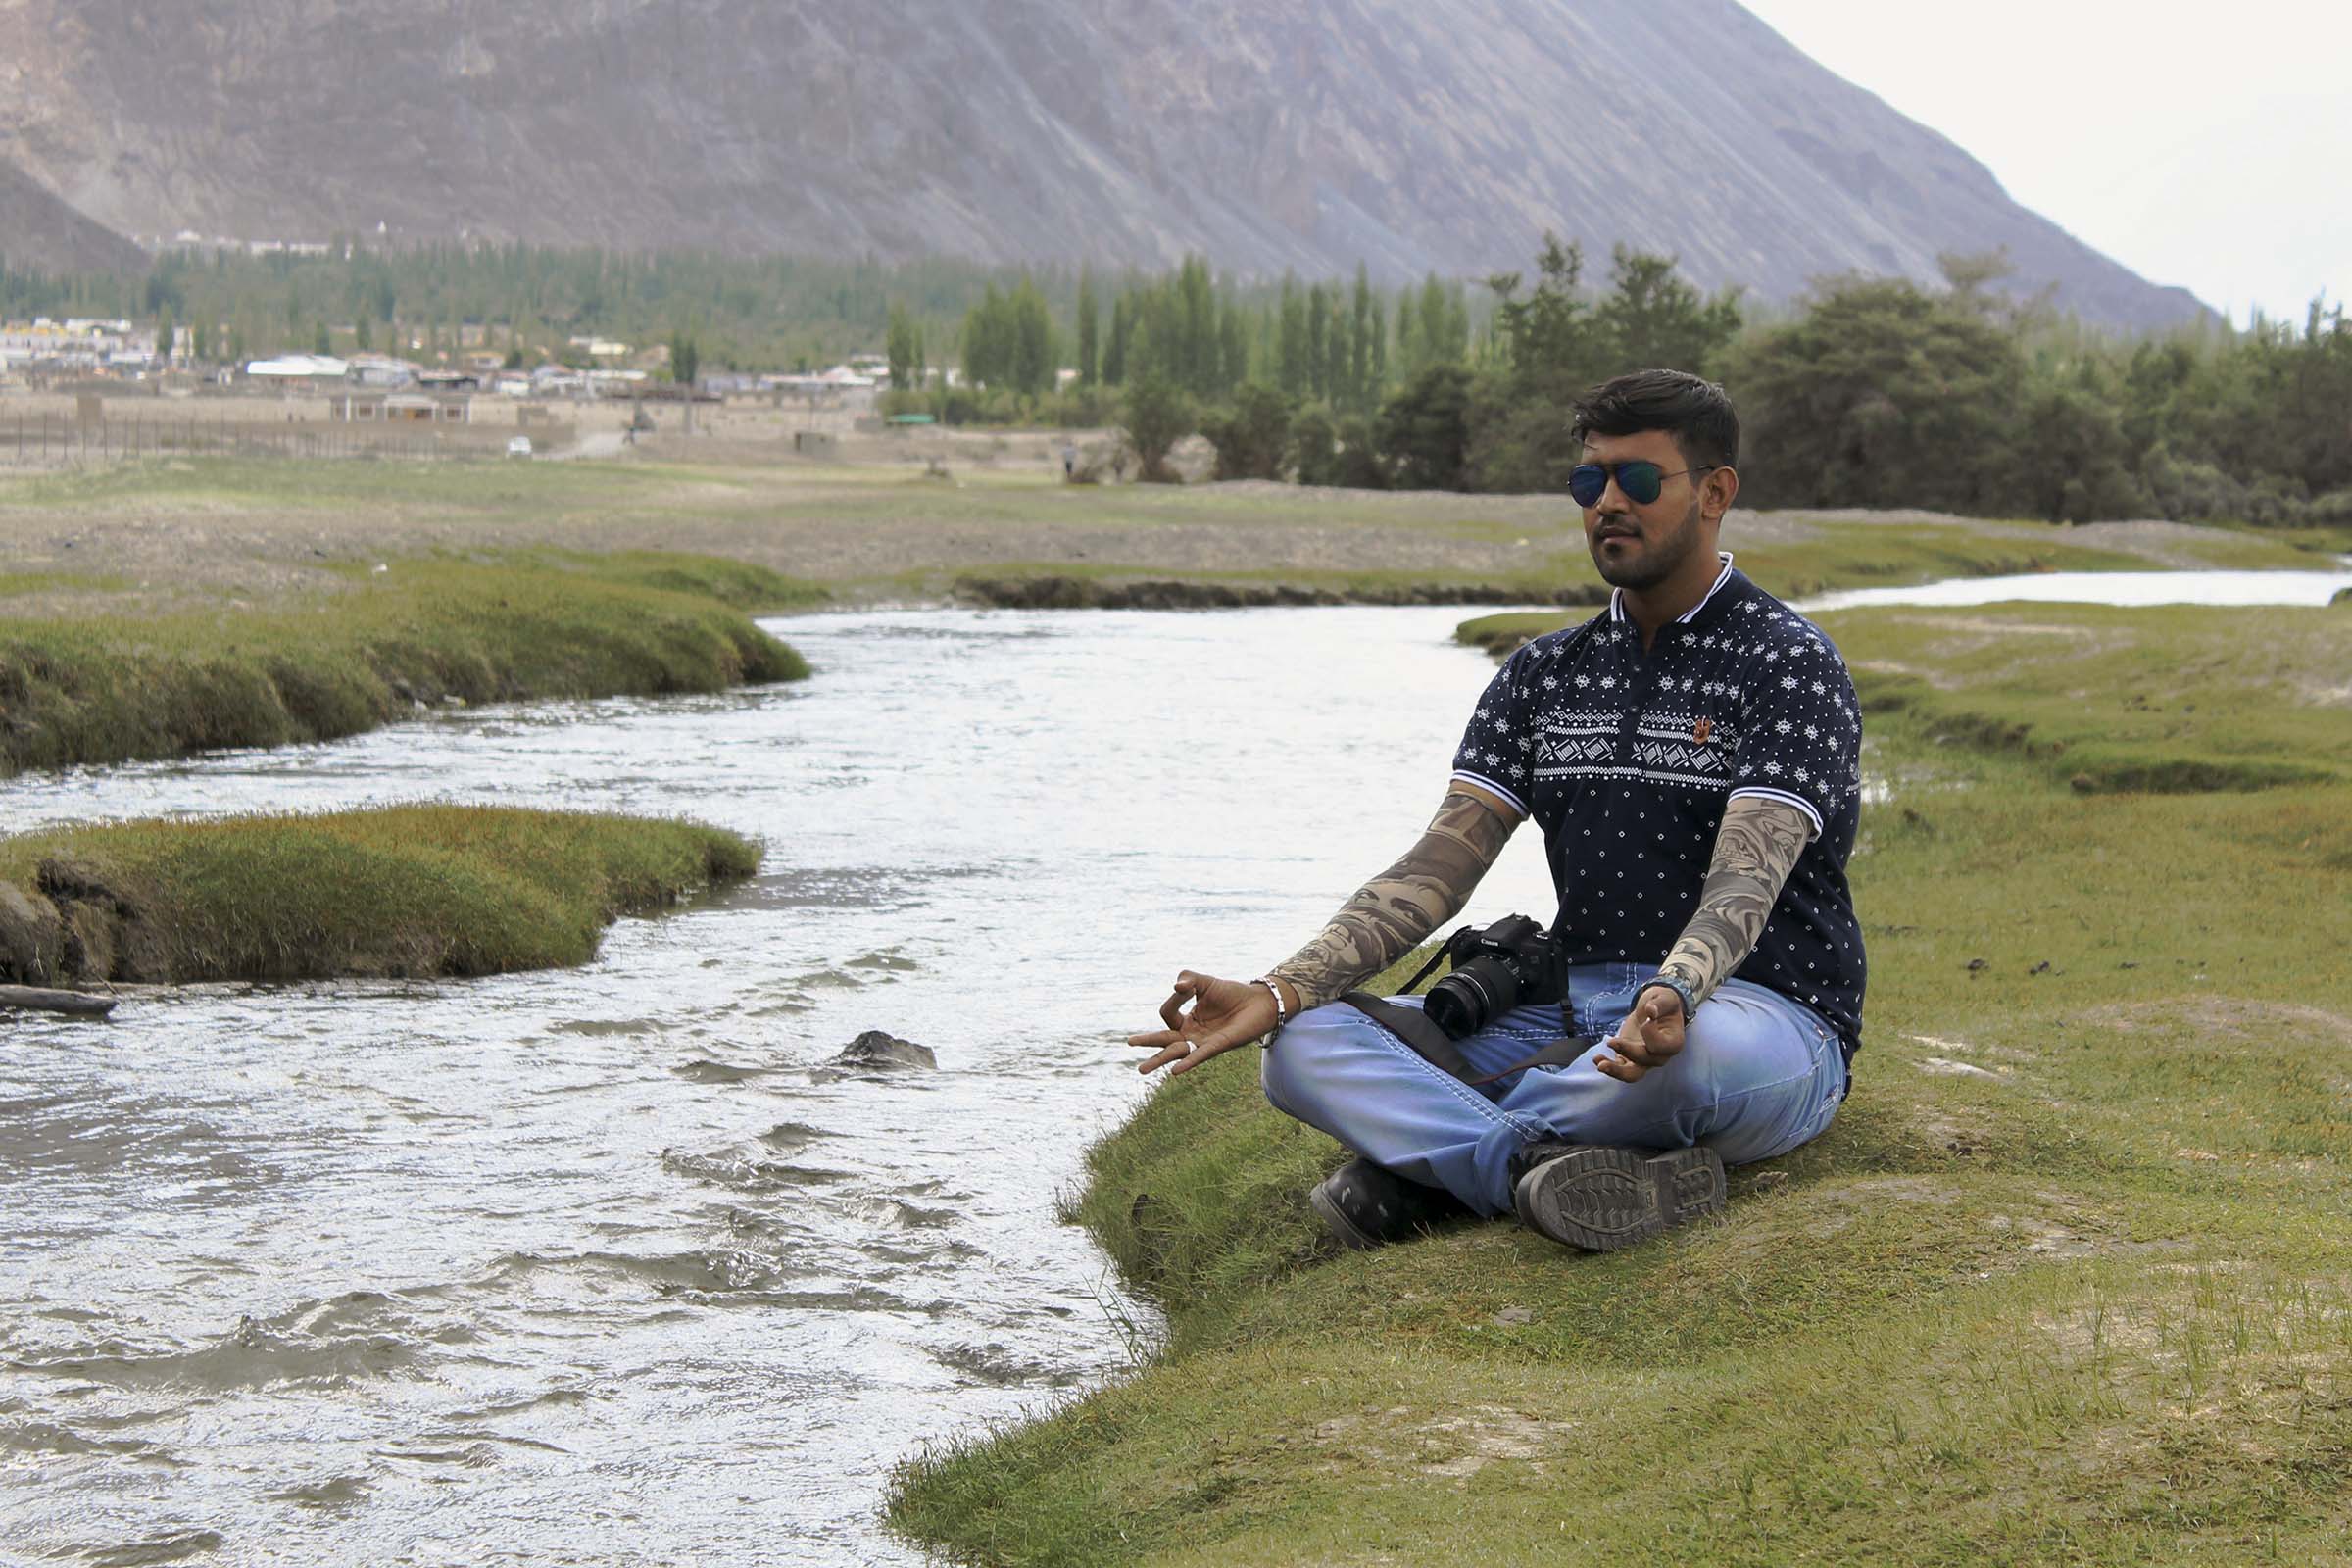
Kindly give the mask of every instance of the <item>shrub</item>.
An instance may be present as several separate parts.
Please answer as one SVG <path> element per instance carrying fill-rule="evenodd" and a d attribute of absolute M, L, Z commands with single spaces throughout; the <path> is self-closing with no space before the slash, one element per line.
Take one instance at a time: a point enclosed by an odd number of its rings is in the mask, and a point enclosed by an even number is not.
<path fill-rule="evenodd" d="M 1122 422 L 1126 440 L 1138 460 L 1140 481 L 1155 483 L 1182 482 L 1166 461 L 1175 446 L 1194 431 L 1197 421 L 1192 400 L 1173 382 L 1155 373 L 1139 378 L 1128 386 L 1122 404 Z"/>
<path fill-rule="evenodd" d="M 1459 490 L 1466 487 L 1475 376 L 1467 368 L 1456 365 L 1440 365 L 1421 371 L 1382 407 L 1373 436 L 1384 466 L 1399 488 Z"/>
<path fill-rule="evenodd" d="M 1276 388 L 1250 381 L 1238 388 L 1231 404 L 1202 417 L 1200 430 L 1216 452 L 1216 479 L 1280 479 L 1290 461 L 1290 440 L 1295 402 Z"/>

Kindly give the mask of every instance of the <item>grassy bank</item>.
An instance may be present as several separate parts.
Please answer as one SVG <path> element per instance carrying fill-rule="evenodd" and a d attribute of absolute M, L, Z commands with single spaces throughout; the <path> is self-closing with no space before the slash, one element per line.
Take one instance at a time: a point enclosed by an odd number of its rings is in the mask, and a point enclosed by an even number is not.
<path fill-rule="evenodd" d="M 2117 533 L 2024 524 L 1974 524 L 1955 519 L 1928 522 L 1875 523 L 1847 518 L 1808 519 L 1812 533 L 1802 539 L 1743 545 L 1727 526 L 1724 543 L 1735 550 L 1740 567 L 1768 591 L 1788 600 L 1838 589 L 1902 586 L 1952 577 L 2001 576 L 2047 572 L 2170 569 L 2328 570 L 2336 557 L 2352 549 L 2352 536 L 2325 530 L 2172 529 L 2147 542 L 2157 557 L 2079 541 L 2081 535 L 2116 540 Z M 1456 630 L 1457 640 L 1500 655 L 1584 616 L 1541 610 L 1504 612 L 1468 619 Z M 1580 579 L 1601 585 L 1587 564 Z"/>
<path fill-rule="evenodd" d="M 148 614 L 93 613 L 0 620 L 0 768 L 17 769 L 179 756 L 201 750 L 327 739 L 368 730 L 424 703 L 715 691 L 732 685 L 801 678 L 808 670 L 795 652 L 753 625 L 745 610 L 810 602 L 815 591 L 762 568 L 726 561 L 638 553 L 596 556 L 541 551 L 473 558 L 435 556 L 338 568 L 329 584 L 305 588 L 269 607 Z"/>
<path fill-rule="evenodd" d="M 1169 1316 L 1166 1350 L 1133 1377 L 1041 1420 L 928 1456 L 903 1475 L 895 1522 L 972 1560 L 994 1563 L 1865 1562 L 1877 1564 L 2352 1562 L 2352 1241 L 2341 1221 L 2352 1200 L 2352 608 L 2265 612 L 2006 607 L 1972 612 L 1872 610 L 1824 617 L 1857 669 L 1872 722 L 1867 765 L 1893 793 L 1867 809 L 1853 876 L 1872 953 L 1868 1033 L 1853 1098 L 1828 1136 L 1786 1159 L 1735 1173 L 1727 1217 L 1615 1255 L 1574 1255 L 1507 1224 L 1478 1225 L 1378 1253 L 1333 1255 L 1301 1199 L 1341 1151 L 1263 1107 L 1248 1052 L 1165 1087 L 1095 1152 L 1077 1215 Z"/>
<path fill-rule="evenodd" d="M 1252 554 L 1248 535 L 1234 537 L 1234 554 L 1213 569 L 1169 573 L 1175 581 L 1232 590 L 1246 600 L 1271 602 L 1284 591 L 1363 603 L 1599 603 L 1607 597 L 1568 504 L 1544 498 L 1512 498 L 1504 516 L 1455 515 L 1447 504 L 1497 507 L 1494 497 L 1468 503 L 1439 495 L 1380 496 L 1324 502 L 1317 521 L 1360 506 L 1359 538 L 1332 543 L 1328 562 L 1266 564 Z M 1724 539 L 1748 573 L 1772 591 L 1795 598 L 1831 587 L 1873 586 L 2038 571 L 2148 569 L 2147 557 L 2069 539 L 2066 530 L 2042 525 L 1775 516 L 1735 519 Z M 1046 559 L 1010 562 L 987 574 L 966 574 L 954 585 L 959 592 L 989 585 L 1060 579 L 1099 589 L 1134 583 L 1143 572 L 1141 550 L 1061 564 Z M 1386 565 L 1384 534 L 1406 532 L 1420 548 L 1415 565 Z M 1204 494 L 1190 503 L 1204 523 L 1220 524 L 1216 498 Z M 2311 563 L 2283 546 L 2262 555 L 2271 565 Z M 1556 613 L 1538 612 L 1526 621 L 1547 630 L 1566 620 Z M 1253 525 L 1280 540 L 1284 520 L 1270 515 Z M 2217 550 L 2238 537 L 2212 530 Z"/>
<path fill-rule="evenodd" d="M 463 976 L 583 963 L 593 956 L 602 929 L 620 915 L 653 911 L 705 885 L 752 875 L 761 855 L 741 836 L 698 824 L 609 815 L 450 806 L 419 806 L 321 814 L 107 824 L 0 839 L 0 964 L 12 980 L 145 981 L 283 980 L 344 976 Z"/>

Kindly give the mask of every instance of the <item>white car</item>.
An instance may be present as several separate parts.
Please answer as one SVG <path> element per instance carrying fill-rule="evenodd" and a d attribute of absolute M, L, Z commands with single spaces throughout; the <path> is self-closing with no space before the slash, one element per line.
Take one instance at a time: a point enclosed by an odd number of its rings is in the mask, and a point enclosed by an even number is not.
<path fill-rule="evenodd" d="M 507 442 L 506 453 L 511 458 L 531 458 L 534 453 L 532 441 L 528 436 L 518 435 Z"/>

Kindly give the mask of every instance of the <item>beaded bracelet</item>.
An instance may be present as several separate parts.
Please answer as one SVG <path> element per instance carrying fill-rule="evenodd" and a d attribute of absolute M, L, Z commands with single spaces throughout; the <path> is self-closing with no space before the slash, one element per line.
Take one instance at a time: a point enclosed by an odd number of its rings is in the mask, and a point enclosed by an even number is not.
<path fill-rule="evenodd" d="M 1277 1007 L 1277 1021 L 1273 1029 L 1259 1038 L 1261 1049 L 1269 1048 L 1288 1023 L 1288 1010 L 1278 984 L 1271 979 L 1260 977 L 1251 983 L 1267 988 Z"/>

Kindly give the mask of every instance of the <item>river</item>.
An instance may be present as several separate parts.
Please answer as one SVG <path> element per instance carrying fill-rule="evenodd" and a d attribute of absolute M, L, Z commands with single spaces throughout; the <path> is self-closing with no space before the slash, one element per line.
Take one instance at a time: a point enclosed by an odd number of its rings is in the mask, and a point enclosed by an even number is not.
<path fill-rule="evenodd" d="M 167 1562 L 918 1563 L 875 1519 L 890 1465 L 927 1442 L 967 1434 L 1117 1371 L 1152 1325 L 1080 1233 L 1054 1220 L 1086 1143 L 1120 1120 L 1141 1089 L 1123 1034 L 1150 1025 L 1161 984 L 1185 963 L 1252 974 L 1281 956 L 1417 831 L 1441 796 L 1454 736 L 1492 665 L 1450 642 L 1453 609 L 1351 609 L 1172 615 L 919 611 L 772 621 L 817 668 L 806 684 L 714 697 L 445 712 L 337 744 L 0 783 L 11 827 L 157 813 L 337 807 L 424 797 L 695 815 L 761 838 L 769 862 L 757 881 L 661 918 L 620 922 L 589 968 L 456 983 L 210 987 L 139 997 L 103 1027 L 15 1018 L 0 1052 L 0 1559 Z M 833 1078 L 822 1063 L 869 1027 L 933 1047 L 938 1072 Z M 1544 872 L 1530 834 L 1491 893 L 1541 912 Z"/>
<path fill-rule="evenodd" d="M 113 816 L 331 808 L 425 798 L 695 815 L 761 838 L 769 860 L 758 879 L 659 918 L 621 921 L 587 968 L 455 983 L 205 987 L 137 996 L 103 1027 L 20 1016 L 0 1036 L 0 1561 L 918 1564 L 921 1554 L 881 1531 L 876 1511 L 894 1462 L 1114 1375 L 1154 1330 L 1081 1234 L 1054 1219 L 1087 1142 L 1119 1122 L 1142 1088 L 1125 1044 L 1182 963 L 1250 975 L 1281 956 L 1415 833 L 1440 796 L 1457 729 L 1493 666 L 1449 640 L 1460 610 L 1357 608 L 1173 614 L 907 610 L 770 621 L 812 661 L 810 682 L 730 695 L 443 711 L 347 742 L 0 782 L 11 829 Z M 1470 915 L 1548 908 L 1539 842 L 1519 834 Z M 873 1027 L 934 1048 L 938 1071 L 839 1076 L 826 1061 Z"/>

